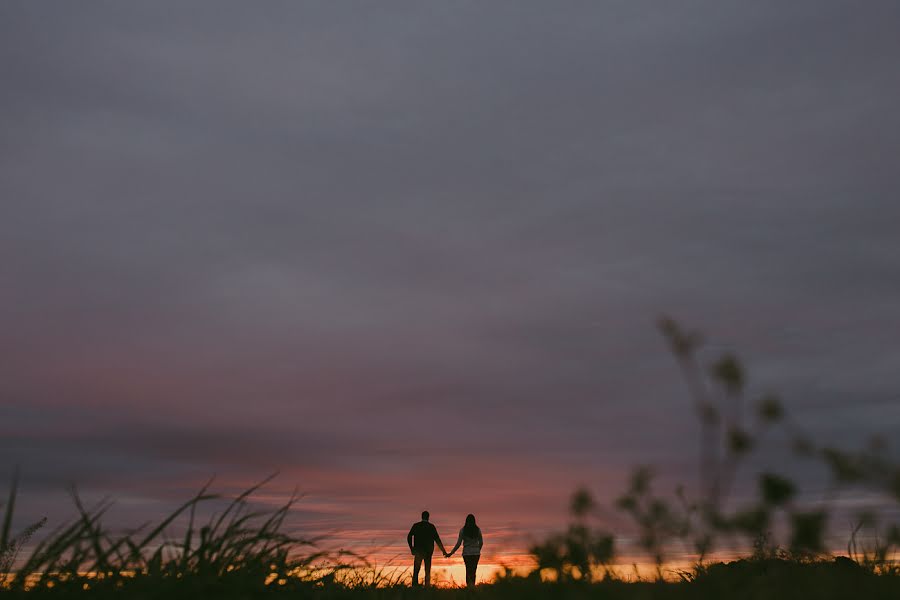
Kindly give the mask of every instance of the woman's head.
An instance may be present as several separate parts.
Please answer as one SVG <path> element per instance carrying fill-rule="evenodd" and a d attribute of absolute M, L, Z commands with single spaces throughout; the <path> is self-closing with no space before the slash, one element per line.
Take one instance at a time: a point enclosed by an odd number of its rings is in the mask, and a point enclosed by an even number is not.
<path fill-rule="evenodd" d="M 479 530 L 478 525 L 477 527 L 475 516 L 472 514 L 468 514 L 465 520 L 465 524 L 463 530 L 464 535 L 467 537 L 475 537 Z"/>

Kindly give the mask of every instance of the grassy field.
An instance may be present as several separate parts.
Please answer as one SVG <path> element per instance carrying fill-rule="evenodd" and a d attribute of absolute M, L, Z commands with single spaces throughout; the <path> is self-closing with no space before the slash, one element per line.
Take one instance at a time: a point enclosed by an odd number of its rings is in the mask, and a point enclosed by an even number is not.
<path fill-rule="evenodd" d="M 479 586 L 473 593 L 463 589 L 416 589 L 398 585 L 380 588 L 365 586 L 350 587 L 328 582 L 289 581 L 284 585 L 260 585 L 260 580 L 241 574 L 217 577 L 187 576 L 179 578 L 139 577 L 123 582 L 93 580 L 93 586 L 85 591 L 83 579 L 60 583 L 51 588 L 44 586 L 28 591 L 4 591 L 0 596 L 30 598 L 46 597 L 57 598 L 79 597 L 88 598 L 252 598 L 268 596 L 343 600 L 427 598 L 446 599 L 477 597 L 487 599 L 563 599 L 599 598 L 631 600 L 652 599 L 777 599 L 781 598 L 848 599 L 852 598 L 895 599 L 900 597 L 900 577 L 867 573 L 856 567 L 825 562 L 814 564 L 779 563 L 763 564 L 714 565 L 708 573 L 689 581 L 673 582 L 628 582 L 612 580 L 595 583 L 542 583 L 526 577 Z"/>

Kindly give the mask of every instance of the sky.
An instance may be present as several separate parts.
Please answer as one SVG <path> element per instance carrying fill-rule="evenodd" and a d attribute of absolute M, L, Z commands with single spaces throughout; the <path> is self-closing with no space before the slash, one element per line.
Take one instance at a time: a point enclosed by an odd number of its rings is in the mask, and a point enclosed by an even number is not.
<path fill-rule="evenodd" d="M 22 471 L 22 518 L 69 515 L 66 485 L 117 500 L 110 518 L 124 522 L 164 513 L 214 474 L 219 488 L 230 491 L 279 471 L 267 494 L 274 503 L 295 488 L 304 494 L 295 514 L 295 527 L 345 548 L 402 557 L 407 528 L 426 507 L 447 539 L 474 512 L 484 528 L 490 560 L 514 560 L 532 539 L 564 524 L 568 494 L 586 484 L 605 502 L 616 498 L 635 464 L 653 464 L 668 480 L 694 481 L 698 431 L 684 384 L 653 322 L 663 313 L 706 332 L 712 351 L 736 351 L 748 369 L 751 393 L 778 390 L 792 414 L 819 438 L 857 445 L 874 433 L 890 437 L 900 425 L 900 69 L 900 6 L 893 2 L 780 1 L 430 2 L 142 2 L 11 2 L 0 6 L 0 478 Z"/>

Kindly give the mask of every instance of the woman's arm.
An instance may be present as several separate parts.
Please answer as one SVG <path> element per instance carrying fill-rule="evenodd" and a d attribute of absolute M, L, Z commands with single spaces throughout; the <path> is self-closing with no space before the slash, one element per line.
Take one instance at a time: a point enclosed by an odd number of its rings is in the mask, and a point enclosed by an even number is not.
<path fill-rule="evenodd" d="M 462 534 L 462 532 L 459 533 L 458 539 L 455 545 L 451 551 L 447 554 L 449 556 L 453 554 L 459 547 L 462 543 L 463 539 Z"/>
<path fill-rule="evenodd" d="M 478 543 L 479 553 L 483 545 L 483 538 L 480 528 L 478 531 Z"/>

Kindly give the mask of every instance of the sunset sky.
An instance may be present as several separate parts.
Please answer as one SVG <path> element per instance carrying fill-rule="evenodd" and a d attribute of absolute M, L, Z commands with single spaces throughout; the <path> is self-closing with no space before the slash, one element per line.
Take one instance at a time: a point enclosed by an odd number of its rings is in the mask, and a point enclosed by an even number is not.
<path fill-rule="evenodd" d="M 664 312 L 706 332 L 714 350 L 734 350 L 747 362 L 752 392 L 779 390 L 793 415 L 818 437 L 856 447 L 872 433 L 897 438 L 900 414 L 900 3 L 872 1 L 620 2 L 191 2 L 2 2 L 0 17 L 0 482 L 22 470 L 21 521 L 45 514 L 57 521 L 71 512 L 65 485 L 75 481 L 86 496 L 117 499 L 109 519 L 128 525 L 160 516 L 216 474 L 218 489 L 229 491 L 280 471 L 264 497 L 276 502 L 295 487 L 303 494 L 293 525 L 336 546 L 404 558 L 407 527 L 427 508 L 448 543 L 471 511 L 484 528 L 490 560 L 513 560 L 530 540 L 565 524 L 568 493 L 583 483 L 608 504 L 622 489 L 634 464 L 654 464 L 663 482 L 695 482 L 696 426 L 679 373 L 653 323 Z M 820 479 L 796 466 L 814 489 Z"/>

